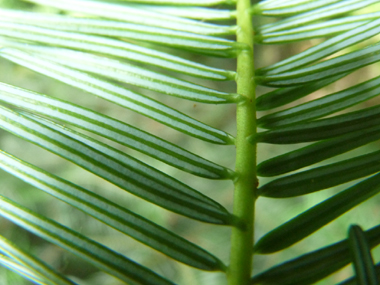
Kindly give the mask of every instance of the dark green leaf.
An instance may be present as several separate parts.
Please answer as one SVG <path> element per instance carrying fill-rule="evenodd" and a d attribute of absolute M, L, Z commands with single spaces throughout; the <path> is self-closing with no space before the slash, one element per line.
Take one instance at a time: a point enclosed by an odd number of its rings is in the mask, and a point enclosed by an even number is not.
<path fill-rule="evenodd" d="M 364 233 L 360 227 L 356 225 L 350 226 L 349 235 L 349 242 L 352 260 L 354 267 L 356 275 L 357 280 L 359 285 L 377 285 L 378 283 L 373 261 L 370 250 L 370 245 L 369 245 Z"/>
<path fill-rule="evenodd" d="M 380 139 L 380 126 L 375 126 L 369 128 L 349 133 L 338 137 L 313 144 L 282 155 L 277 156 L 263 162 L 258 165 L 257 170 L 258 175 L 263 176 L 274 176 L 284 174 L 313 164 L 346 152 Z"/>
<path fill-rule="evenodd" d="M 376 106 L 336 116 L 329 118 L 286 126 L 277 128 L 269 131 L 258 133 L 256 137 L 254 135 L 248 139 L 253 143 L 258 142 L 262 142 L 276 144 L 288 144 L 317 141 L 332 138 L 345 134 L 372 127 L 378 125 L 380 122 L 380 106 Z"/>
<path fill-rule="evenodd" d="M 140 172 L 145 174 L 145 180 L 155 183 L 152 181 L 159 181 L 167 187 L 172 188 L 192 196 L 196 197 L 204 203 L 207 203 L 213 206 L 225 210 L 220 204 L 188 186 L 168 175 L 121 151 L 97 140 L 51 121 L 45 118 L 29 114 L 31 113 L 19 112 L 23 115 L 41 123 L 55 130 L 87 145 L 118 161 L 123 163 Z"/>
<path fill-rule="evenodd" d="M 263 285 L 310 285 L 320 280 L 338 270 L 351 262 L 350 256 L 349 245 L 347 239 L 318 250 L 309 253 L 283 263 L 267 270 L 257 275 L 252 278 L 252 284 Z M 375 247 L 376 245 L 380 244 L 380 225 L 368 230 L 365 233 L 371 248 Z"/>
<path fill-rule="evenodd" d="M 24 228 L 29 231 L 65 249 L 82 258 L 96 267 L 125 282 L 132 285 L 175 285 L 167 280 L 148 269 L 128 259 L 124 256 L 109 249 L 101 244 L 89 239 L 77 232 L 63 226 L 47 218 L 40 216 L 10 200 L 0 195 L 0 215 Z"/>
<path fill-rule="evenodd" d="M 269 197 L 273 197 L 282 198 L 303 195 L 342 184 L 380 171 L 380 151 L 376 151 L 371 153 L 323 166 L 301 172 L 284 177 L 282 177 L 270 182 L 259 188 L 259 195 Z"/>
<path fill-rule="evenodd" d="M 0 107 L 1 111 L 0 113 L 1 127 L 2 128 L 22 138 L 40 146 L 72 162 L 120 187 L 121 188 L 147 200 L 163 207 L 192 218 L 213 223 L 218 223 L 227 224 L 231 222 L 231 215 L 219 206 L 212 205 L 209 200 L 205 196 L 201 197 L 195 190 L 182 192 L 183 188 L 173 188 L 173 186 L 162 181 L 151 178 L 144 172 L 120 161 L 60 132 L 53 129 L 30 118 L 23 116 L 4 107 Z"/>
<path fill-rule="evenodd" d="M 281 106 L 294 101 L 298 99 L 308 95 L 315 91 L 320 89 L 325 86 L 326 86 L 347 75 L 348 74 L 342 74 L 344 75 L 333 76 L 327 79 L 319 80 L 315 82 L 293 87 L 279 88 L 260 96 L 256 99 L 256 106 L 258 111 L 262 111 L 267 110 Z M 260 123 L 262 119 L 258 119 L 258 123 Z"/>
<path fill-rule="evenodd" d="M 325 116 L 334 113 L 370 99 L 380 94 L 380 76 L 372 79 L 344 90 L 331 94 L 315 100 L 284 110 L 262 117 L 258 121 L 259 126 L 263 128 L 274 128 L 295 123 L 307 121 Z"/>
<path fill-rule="evenodd" d="M 359 204 L 377 194 L 380 190 L 380 173 L 374 176 L 345 190 L 334 196 L 318 204 L 278 227 L 265 235 L 255 244 L 254 252 L 262 254 L 272 253 L 286 248 L 303 239 L 319 229 L 337 218 L 341 215 L 350 210 Z"/>
<path fill-rule="evenodd" d="M 300 84 L 304 84 L 331 77 L 336 75 L 354 71 L 363 67 L 380 61 L 380 42 L 371 46 L 340 56 L 318 63 L 309 67 L 306 67 L 291 71 L 278 74 L 261 76 L 255 77 L 258 84 L 274 87 L 286 87 Z"/>
<path fill-rule="evenodd" d="M 220 270 L 225 267 L 218 259 L 199 247 L 153 223 L 146 219 L 100 196 L 74 184 L 18 159 L 2 151 L 0 153 L 0 168 L 6 171 L 32 185 L 60 199 L 90 215 L 116 229 L 157 250 L 173 258 L 192 266 L 205 270 Z"/>
<path fill-rule="evenodd" d="M 348 279 L 336 285 L 358 285 L 358 284 L 355 277 L 352 277 Z M 380 278 L 380 263 L 377 263 L 375 267 L 376 275 L 379 280 Z"/>
<path fill-rule="evenodd" d="M 41 117 L 27 113 L 21 112 L 24 116 L 29 117 L 59 132 L 85 144 L 101 152 L 107 156 L 140 172 L 140 173 L 144 173 L 146 182 L 154 184 L 158 181 L 167 187 L 194 197 L 201 201 L 219 209 L 225 212 L 225 208 L 215 201 L 172 177 L 132 157 L 119 150 L 112 147 L 93 138 L 89 137 L 85 135 Z"/>

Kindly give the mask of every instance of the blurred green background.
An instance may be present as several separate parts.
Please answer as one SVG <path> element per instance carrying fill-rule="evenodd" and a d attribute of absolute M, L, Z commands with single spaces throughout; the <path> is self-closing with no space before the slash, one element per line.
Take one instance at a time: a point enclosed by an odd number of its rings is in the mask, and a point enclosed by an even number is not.
<path fill-rule="evenodd" d="M 203 272 L 178 263 L 118 232 L 58 200 L 1 171 L 0 173 L 1 193 L 27 207 L 74 229 L 144 265 L 182 285 L 226 285 L 224 274 Z M 124 191 L 56 156 L 0 130 L 0 148 L 97 193 L 173 231 L 210 251 L 227 263 L 229 254 L 230 228 L 215 226 L 193 221 L 150 204 Z M 158 123 L 96 97 L 26 69 L 4 60 L 0 60 L 0 81 L 67 100 L 98 111 L 153 133 L 211 160 L 233 169 L 234 165 L 234 146 L 217 146 L 194 139 L 166 127 Z M 379 223 L 380 205 L 380 197 L 377 196 L 349 212 L 311 236 L 282 252 L 263 256 L 254 256 L 254 274 L 281 262 L 345 238 L 350 224 L 358 224 L 367 229 Z M 1 218 L 0 233 L 22 247 L 30 250 L 48 263 L 73 278 L 78 284 L 89 285 L 116 285 L 122 283 L 52 244 L 48 243 Z M 256 239 L 272 229 L 310 207 L 355 183 L 355 181 L 333 189 L 326 190 L 300 197 L 285 199 L 275 199 L 259 198 L 257 202 L 255 232 Z M 201 121 L 235 135 L 235 106 L 231 105 L 213 106 L 186 101 L 160 94 L 138 90 Z M 200 191 L 221 203 L 228 209 L 232 211 L 233 184 L 229 181 L 213 181 L 195 177 L 112 142 L 106 142 L 142 160 Z M 283 46 L 260 46 L 256 48 L 257 67 L 265 66 L 299 52 L 319 42 L 319 39 Z M 349 87 L 379 74 L 380 70 L 378 63 L 361 70 L 326 88 L 298 101 L 295 104 Z M 293 149 L 292 147 L 259 144 L 258 160 L 261 161 Z M 236 61 L 218 59 L 178 53 L 180 55 L 207 64 L 234 70 Z M 0 267 L 0 285 L 22 285 L 30 283 L 12 272 Z M 352 275 L 352 268 L 348 266 L 341 271 L 318 284 L 334 284 L 347 278 Z M 219 83 L 201 81 L 198 83 L 221 90 L 235 92 L 234 83 Z M 358 155 L 379 149 L 380 141 L 340 156 Z M 20 1 L 0 1 L 0 6 L 15 6 Z M 380 102 L 377 98 L 365 103 L 366 107 Z M 379 249 L 374 251 L 376 261 L 380 260 Z M 270 89 L 258 88 L 259 96 Z M 264 184 L 267 180 L 260 177 L 260 185 Z M 362 108 L 364 106 L 356 106 L 352 109 Z M 321 164 L 332 162 L 328 160 Z"/>

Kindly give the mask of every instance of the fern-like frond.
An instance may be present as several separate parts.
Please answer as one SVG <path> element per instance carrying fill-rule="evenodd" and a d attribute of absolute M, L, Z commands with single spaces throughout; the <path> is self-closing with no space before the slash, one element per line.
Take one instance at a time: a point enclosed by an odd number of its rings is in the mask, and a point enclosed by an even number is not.
<path fill-rule="evenodd" d="M 213 67 L 171 54 L 171 50 L 186 50 L 193 53 L 221 57 L 235 57 L 247 47 L 223 36 L 236 33 L 236 26 L 209 23 L 197 20 L 208 14 L 207 20 L 227 20 L 236 18 L 235 10 L 220 10 L 204 6 L 227 4 L 222 1 L 127 1 L 115 3 L 80 1 L 27 1 L 35 4 L 51 6 L 54 13 L 1 9 L 0 55 L 4 58 L 119 105 L 193 137 L 216 144 L 233 144 L 235 139 L 232 135 L 194 119 L 183 113 L 135 90 L 155 92 L 197 102 L 213 104 L 237 103 L 243 100 L 242 96 L 193 83 L 194 77 L 206 80 L 227 81 L 236 79 L 236 72 Z M 88 134 L 93 134 L 131 148 L 167 164 L 195 175 L 211 179 L 237 179 L 233 171 L 203 158 L 161 138 L 121 121 L 71 102 L 1 83 L 0 90 L 2 129 L 60 156 L 126 191 L 171 211 L 199 221 L 225 225 L 240 225 L 240 221 L 217 202 L 174 178 Z M 202 248 L 107 199 L 18 158 L 2 150 L 0 167 L 4 170 L 129 236 L 176 260 L 199 269 L 213 271 L 225 271 L 226 267 L 217 257 Z M 41 237 L 66 249 L 102 270 L 130 284 L 171 284 L 173 283 L 109 249 L 51 220 L 44 218 L 6 198 L 1 198 L 1 215 Z M 32 279 L 40 275 L 30 264 L 22 268 L 31 273 L 26 277 Z M 56 9 L 64 10 L 67 15 L 57 15 Z M 41 282 L 50 282 L 42 276 Z"/>
<path fill-rule="evenodd" d="M 73 87 L 127 112 L 132 111 L 169 129 L 183 133 L 190 139 L 221 146 L 236 145 L 236 169 L 232 170 L 159 136 L 153 131 L 146 131 L 121 118 L 78 104 L 76 98 L 64 100 L 0 82 L 0 129 L 15 136 L 17 140 L 31 143 L 102 179 L 106 183 L 143 199 L 148 206 L 155 205 L 198 222 L 231 227 L 231 257 L 228 266 L 221 258 L 196 244 L 107 198 L 104 192 L 96 193 L 39 166 L 35 157 L 29 162 L 20 155 L 6 149 L 0 151 L 0 168 L 36 188 L 98 220 L 104 224 L 175 260 L 201 270 L 218 271 L 227 276 L 229 285 L 267 284 L 302 285 L 317 282 L 348 264 L 353 263 L 358 284 L 376 284 L 380 267 L 374 264 L 370 249 L 380 244 L 380 225 L 363 232 L 359 226 L 352 226 L 347 239 L 295 258 L 251 277 L 252 254 L 265 254 L 281 251 L 299 242 L 378 193 L 380 189 L 380 150 L 355 155 L 350 152 L 380 139 L 380 106 L 361 106 L 380 94 L 380 76 L 376 75 L 318 98 L 310 96 L 315 92 L 380 61 L 380 26 L 378 0 L 267 0 L 256 3 L 246 0 L 25 0 L 17 10 L 0 4 L 0 57 L 13 63 Z M 9 198 L 0 196 L 0 215 L 30 232 L 74 254 L 93 266 L 128 284 L 175 284 L 168 279 L 118 253 L 107 246 L 32 210 Z M 254 203 L 258 197 L 289 198 L 327 189 L 358 179 L 356 183 L 311 207 L 266 233 L 254 244 Z M 0 239 L 0 264 L 39 284 L 74 284 L 70 278 L 56 272 L 34 256 L 4 238 Z M 195 188 L 180 181 L 173 173 L 156 169 L 150 158 L 156 163 L 170 166 L 201 178 L 234 182 L 235 187 L 233 212 Z M 184 113 L 179 104 L 237 105 L 236 135 Z M 297 43 L 307 40 L 307 49 L 254 70 L 254 45 L 271 45 Z M 289 145 L 291 150 L 256 164 L 256 148 L 264 144 Z M 256 85 L 273 88 L 255 100 Z M 236 92 L 216 86 L 225 82 L 236 82 Z M 257 175 L 272 179 L 259 185 Z M 226 60 L 237 57 L 237 68 Z M 355 279 L 348 279 L 341 284 L 353 284 Z M 215 64 L 208 63 L 210 56 L 216 58 Z M 130 148 L 132 152 L 120 150 L 119 146 Z"/>
<path fill-rule="evenodd" d="M 284 198 L 303 195 L 337 186 L 361 178 L 362 180 L 302 212 L 261 237 L 254 247 L 254 252 L 264 254 L 280 251 L 302 240 L 379 192 L 379 150 L 356 156 L 349 152 L 379 140 L 378 117 L 378 105 L 367 107 L 358 107 L 360 103 L 366 102 L 380 94 L 377 83 L 379 78 L 374 77 L 345 89 L 314 99 L 296 101 L 364 67 L 378 62 L 380 58 L 377 53 L 379 28 L 378 14 L 377 1 L 333 1 L 288 1 L 274 0 L 261 2 L 252 8 L 252 14 L 257 15 L 284 17 L 278 21 L 257 27 L 256 41 L 260 44 L 283 44 L 303 40 L 326 37 L 330 37 L 293 56 L 257 70 L 257 84 L 279 88 L 265 94 L 257 100 L 257 109 L 271 111 L 258 119 L 258 126 L 266 129 L 250 137 L 251 143 L 290 144 L 294 150 L 261 162 L 258 166 L 258 175 L 266 177 L 279 176 L 258 188 L 258 194 L 265 197 Z M 351 246 L 345 241 L 300 257 L 263 272 L 252 279 L 253 284 L 311 284 L 327 276 L 352 261 L 356 269 L 358 284 L 375 284 L 376 276 L 374 266 L 369 260 L 370 251 L 367 243 L 357 228 L 353 227 L 350 234 Z M 374 8 L 353 16 L 354 11 L 370 7 Z M 378 244 L 367 235 L 370 248 Z M 350 256 L 349 248 L 353 249 L 356 257 Z M 312 143 L 306 146 L 298 147 L 298 143 Z M 291 108 L 285 105 L 293 102 Z M 356 109 L 348 111 L 353 105 Z M 345 152 L 345 157 L 338 157 Z M 273 110 L 280 106 L 281 110 Z"/>

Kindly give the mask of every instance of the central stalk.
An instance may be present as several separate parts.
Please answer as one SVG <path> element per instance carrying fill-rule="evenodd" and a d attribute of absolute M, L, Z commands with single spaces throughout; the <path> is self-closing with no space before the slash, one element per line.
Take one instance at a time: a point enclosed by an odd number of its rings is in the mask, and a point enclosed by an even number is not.
<path fill-rule="evenodd" d="M 250 280 L 252 268 L 252 251 L 254 240 L 254 205 L 256 198 L 257 183 L 256 170 L 256 147 L 248 142 L 247 138 L 256 133 L 255 83 L 254 78 L 253 35 L 252 18 L 249 11 L 251 5 L 250 0 L 237 0 L 237 41 L 244 44 L 248 47 L 241 51 L 237 60 L 237 93 L 244 96 L 247 99 L 237 105 L 237 126 L 236 149 L 236 168 L 237 178 L 235 182 L 234 203 L 234 215 L 238 217 L 242 222 L 240 227 L 232 227 L 230 265 L 228 271 L 228 285 L 248 285 Z"/>

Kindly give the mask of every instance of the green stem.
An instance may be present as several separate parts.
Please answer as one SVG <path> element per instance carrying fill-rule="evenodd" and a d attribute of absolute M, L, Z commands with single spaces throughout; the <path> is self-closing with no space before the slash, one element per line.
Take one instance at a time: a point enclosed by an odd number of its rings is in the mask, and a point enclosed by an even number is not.
<path fill-rule="evenodd" d="M 253 49 L 253 37 L 252 18 L 250 12 L 251 0 L 237 0 L 237 23 L 238 27 L 237 36 L 237 41 L 247 45 L 247 49 L 242 50 L 239 55 L 237 61 L 237 92 L 246 97 L 245 101 L 238 104 L 237 109 L 237 126 L 236 149 L 236 173 L 239 175 L 235 182 L 234 203 L 234 215 L 238 217 L 242 222 L 242 227 L 232 227 L 230 265 L 228 271 L 228 285 L 248 285 L 251 276 L 252 266 L 252 250 L 254 241 L 253 237 L 254 231 L 254 205 L 256 198 L 257 181 L 256 172 L 256 147 L 248 142 L 247 138 L 256 132 L 255 86 L 254 78 Z"/>

